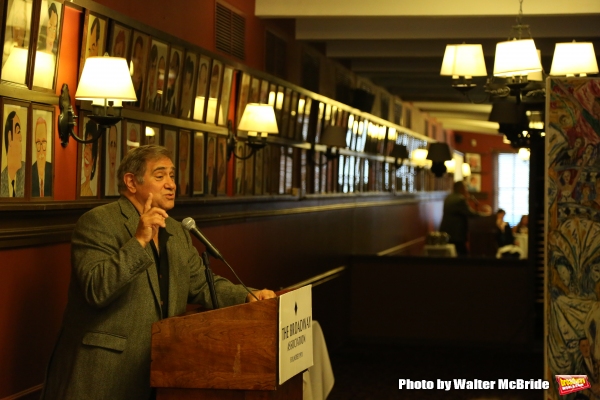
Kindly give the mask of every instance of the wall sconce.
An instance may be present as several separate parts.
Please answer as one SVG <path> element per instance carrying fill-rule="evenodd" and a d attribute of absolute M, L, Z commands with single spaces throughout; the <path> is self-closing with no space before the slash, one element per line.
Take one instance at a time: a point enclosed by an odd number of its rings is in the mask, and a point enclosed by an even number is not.
<path fill-rule="evenodd" d="M 278 134 L 278 128 L 273 106 L 268 104 L 248 103 L 245 108 L 239 123 L 237 130 L 247 131 L 247 144 L 251 149 L 250 153 L 245 156 L 240 156 L 234 153 L 237 140 L 232 128 L 232 121 L 228 119 L 227 160 L 233 155 L 237 158 L 244 160 L 252 156 L 254 152 L 266 146 L 266 139 L 269 133 L 274 134 Z"/>
<path fill-rule="evenodd" d="M 407 147 L 405 145 L 395 144 L 390 155 L 392 157 L 396 160 L 395 161 L 394 163 L 396 168 L 399 168 L 403 163 L 405 159 L 409 158 L 409 155 Z"/>
<path fill-rule="evenodd" d="M 324 163 L 319 164 L 314 161 L 315 146 L 314 142 L 311 146 L 310 153 L 307 158 L 314 164 L 321 166 L 332 160 L 339 155 L 339 149 L 348 147 L 347 146 L 346 138 L 348 129 L 342 126 L 334 126 L 330 125 L 325 128 L 319 139 L 319 144 L 326 146 L 326 151 L 324 154 L 327 159 L 328 160 Z"/>
<path fill-rule="evenodd" d="M 436 177 L 441 177 L 445 173 L 447 169 L 444 163 L 446 161 L 452 160 L 452 155 L 449 147 L 447 143 L 435 142 L 437 143 L 430 143 L 427 154 L 427 159 L 432 161 L 431 171 L 433 172 Z"/>
<path fill-rule="evenodd" d="M 431 161 L 427 159 L 427 157 L 428 153 L 426 149 L 416 149 L 411 152 L 410 158 L 413 165 L 418 168 L 430 168 L 432 163 Z"/>
<path fill-rule="evenodd" d="M 75 96 L 76 100 L 92 100 L 92 113 L 88 117 L 100 126 L 97 134 L 89 140 L 82 139 L 75 135 L 73 131 L 75 124 L 71 102 L 62 96 L 68 93 L 68 86 L 64 83 L 60 103 L 61 114 L 59 120 L 58 128 L 62 146 L 66 147 L 69 141 L 69 136 L 73 137 L 78 143 L 91 143 L 97 140 L 105 129 L 121 121 L 122 101 L 136 101 L 137 99 L 127 64 L 125 58 L 111 57 L 106 55 L 102 57 L 87 57 Z"/>
<path fill-rule="evenodd" d="M 451 159 L 453 160 L 448 160 L 444 162 L 445 167 L 447 172 L 453 174 L 455 173 L 455 169 L 456 163 L 455 159 Z"/>

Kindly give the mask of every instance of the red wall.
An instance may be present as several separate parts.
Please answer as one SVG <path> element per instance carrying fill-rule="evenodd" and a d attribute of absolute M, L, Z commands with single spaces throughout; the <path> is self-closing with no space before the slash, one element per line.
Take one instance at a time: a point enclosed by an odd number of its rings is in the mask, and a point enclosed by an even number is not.
<path fill-rule="evenodd" d="M 470 132 L 454 131 L 454 145 L 456 150 L 465 153 L 476 153 L 481 155 L 481 193 L 487 193 L 487 199 L 479 199 L 480 203 L 489 205 L 495 207 L 493 203 L 495 192 L 494 192 L 495 158 L 498 153 L 505 152 L 517 152 L 510 145 L 503 142 L 503 135 L 497 134 L 482 134 Z"/>

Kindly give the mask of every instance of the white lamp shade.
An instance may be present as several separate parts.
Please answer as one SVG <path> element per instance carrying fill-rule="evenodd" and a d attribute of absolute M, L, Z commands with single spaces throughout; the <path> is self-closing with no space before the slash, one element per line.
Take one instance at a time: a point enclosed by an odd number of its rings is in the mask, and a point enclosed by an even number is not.
<path fill-rule="evenodd" d="M 469 164 L 467 163 L 463 163 L 462 166 L 462 173 L 463 177 L 467 177 L 471 175 L 471 169 Z"/>
<path fill-rule="evenodd" d="M 541 71 L 542 68 L 533 39 L 525 39 L 521 40 L 514 40 L 497 43 L 495 56 L 494 69 L 494 75 L 502 77 L 521 76 L 534 72 Z"/>
<path fill-rule="evenodd" d="M 34 75 L 33 85 L 39 87 L 52 89 L 53 85 L 55 72 L 55 56 L 51 53 L 41 51 L 37 51 L 35 60 Z"/>
<path fill-rule="evenodd" d="M 126 101 L 136 101 L 137 99 L 127 64 L 124 58 L 106 57 L 87 57 L 75 96 L 78 100 L 90 100 L 95 101 L 100 100 L 115 101 L 119 102 Z"/>
<path fill-rule="evenodd" d="M 454 173 L 455 171 L 455 167 L 456 163 L 455 159 L 450 160 L 444 161 L 444 165 L 446 166 L 448 174 L 449 173 Z"/>
<path fill-rule="evenodd" d="M 427 149 L 417 149 L 413 150 L 410 157 L 412 162 L 415 166 L 421 167 L 430 166 L 432 163 L 432 161 L 427 159 L 428 152 Z"/>
<path fill-rule="evenodd" d="M 571 43 L 556 43 L 551 68 L 550 75 L 567 76 L 572 75 L 591 74 L 595 74 L 599 72 L 598 66 L 594 50 L 593 43 L 589 42 L 573 42 Z"/>
<path fill-rule="evenodd" d="M 270 133 L 274 134 L 278 134 L 278 128 L 273 106 L 268 104 L 248 103 L 245 108 L 242 116 L 238 125 L 238 130 L 248 131 L 250 136 L 250 132 Z"/>
<path fill-rule="evenodd" d="M 487 72 L 484 59 L 482 47 L 480 44 L 456 44 L 454 45 L 447 45 L 444 55 L 440 75 L 445 76 L 466 76 L 470 77 L 475 76 L 486 76 Z"/>

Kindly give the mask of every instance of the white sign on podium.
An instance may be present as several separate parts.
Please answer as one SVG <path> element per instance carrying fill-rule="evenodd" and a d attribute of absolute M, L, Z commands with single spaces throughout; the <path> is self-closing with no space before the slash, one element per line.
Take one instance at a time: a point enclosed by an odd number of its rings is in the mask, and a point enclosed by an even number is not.
<path fill-rule="evenodd" d="M 312 286 L 308 285 L 298 289 L 281 295 L 279 299 L 279 383 L 280 385 L 290 378 L 307 369 L 313 365 L 312 308 Z"/>

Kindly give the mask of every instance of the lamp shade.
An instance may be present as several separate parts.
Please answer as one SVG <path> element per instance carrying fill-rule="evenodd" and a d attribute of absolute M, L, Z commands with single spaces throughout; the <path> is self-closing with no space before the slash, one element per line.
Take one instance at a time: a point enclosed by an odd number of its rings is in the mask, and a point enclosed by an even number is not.
<path fill-rule="evenodd" d="M 594 50 L 593 43 L 589 42 L 573 42 L 571 43 L 556 43 L 551 68 L 550 75 L 567 76 L 594 74 L 599 72 L 598 66 Z"/>
<path fill-rule="evenodd" d="M 484 59 L 482 47 L 480 44 L 454 44 L 452 45 L 447 45 L 444 55 L 440 75 L 445 76 L 464 76 L 468 77 L 477 76 L 486 76 L 487 72 Z"/>
<path fill-rule="evenodd" d="M 448 173 L 454 173 L 456 168 L 456 163 L 455 159 L 450 160 L 444 161 L 444 166 L 445 164 Z"/>
<path fill-rule="evenodd" d="M 103 56 L 105 57 L 87 57 L 75 96 L 78 100 L 91 100 L 96 104 L 104 104 L 104 100 L 111 101 L 115 101 L 119 106 L 121 101 L 136 101 L 137 99 L 127 64 L 127 62 L 124 58 Z"/>
<path fill-rule="evenodd" d="M 424 167 L 429 166 L 431 165 L 431 161 L 427 159 L 428 151 L 425 149 L 417 149 L 413 150 L 410 157 L 413 164 L 418 167 Z"/>
<path fill-rule="evenodd" d="M 409 156 L 407 147 L 404 145 L 395 144 L 390 155 L 391 157 L 396 158 L 403 159 L 407 159 Z"/>
<path fill-rule="evenodd" d="M 524 39 L 520 40 L 514 40 L 501 42 L 497 43 L 494 64 L 494 76 L 506 77 L 527 75 L 533 72 L 541 71 L 542 68 L 533 39 Z"/>
<path fill-rule="evenodd" d="M 242 116 L 238 125 L 238 130 L 248 131 L 248 136 L 253 136 L 252 133 L 261 133 L 266 134 L 270 133 L 274 134 L 278 134 L 278 128 L 273 106 L 266 104 L 248 103 L 245 108 Z"/>
<path fill-rule="evenodd" d="M 463 163 L 462 166 L 462 173 L 463 177 L 467 177 L 471 175 L 471 169 L 469 164 L 467 163 Z"/>
<path fill-rule="evenodd" d="M 447 143 L 436 142 L 438 143 L 431 143 L 428 148 L 427 159 L 433 162 L 443 162 L 449 160 L 453 158 L 449 147 Z"/>
<path fill-rule="evenodd" d="M 319 142 L 319 144 L 325 145 L 331 147 L 343 148 L 347 147 L 347 143 L 346 139 L 347 133 L 347 128 L 340 126 L 327 126 L 321 136 Z"/>
<path fill-rule="evenodd" d="M 27 48 L 14 47 L 10 49 L 10 53 L 2 69 L 2 79 L 5 80 L 18 83 L 25 83 L 26 76 L 28 55 L 29 53 Z"/>

